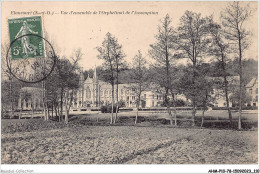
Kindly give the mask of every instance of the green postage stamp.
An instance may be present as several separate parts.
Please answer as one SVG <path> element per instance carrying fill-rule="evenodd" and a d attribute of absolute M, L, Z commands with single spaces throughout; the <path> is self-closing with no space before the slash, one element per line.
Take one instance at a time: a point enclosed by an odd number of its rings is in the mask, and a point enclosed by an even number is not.
<path fill-rule="evenodd" d="M 14 60 L 18 59 L 33 58 L 40 58 L 44 57 L 45 51 L 43 38 L 42 21 L 41 16 L 35 16 L 31 17 L 25 17 L 21 18 L 11 19 L 8 20 L 9 30 L 9 34 L 11 45 L 11 58 Z M 35 35 L 39 35 L 36 38 Z"/>

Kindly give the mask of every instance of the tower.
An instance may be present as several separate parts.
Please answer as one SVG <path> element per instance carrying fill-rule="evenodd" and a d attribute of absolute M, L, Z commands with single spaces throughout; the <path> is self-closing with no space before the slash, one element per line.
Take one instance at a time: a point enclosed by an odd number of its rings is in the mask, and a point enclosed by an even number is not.
<path fill-rule="evenodd" d="M 83 106 L 84 98 L 84 77 L 83 70 L 82 66 L 80 71 L 79 86 L 79 100 L 78 101 L 79 105 L 77 106 L 82 107 Z"/>
<path fill-rule="evenodd" d="M 93 81 L 93 95 L 94 93 L 93 98 L 93 104 L 96 106 L 98 106 L 100 102 L 99 101 L 99 87 L 97 75 L 96 66 L 96 64 L 94 68 Z"/>

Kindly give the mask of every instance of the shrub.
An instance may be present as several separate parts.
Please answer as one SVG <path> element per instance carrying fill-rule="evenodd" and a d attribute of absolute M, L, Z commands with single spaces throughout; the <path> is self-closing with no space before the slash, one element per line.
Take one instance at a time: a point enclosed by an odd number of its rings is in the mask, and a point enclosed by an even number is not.
<path fill-rule="evenodd" d="M 212 107 L 213 110 L 227 110 L 227 107 Z M 231 110 L 238 110 L 240 108 L 234 107 L 230 107 Z"/>
<path fill-rule="evenodd" d="M 108 105 L 110 106 L 107 106 L 107 111 L 108 113 L 112 113 L 112 105 Z M 117 112 L 116 111 L 116 106 L 113 106 L 113 113 Z"/>
<path fill-rule="evenodd" d="M 118 107 L 120 107 L 121 108 L 126 106 L 124 101 L 122 100 L 121 99 L 118 103 Z"/>
<path fill-rule="evenodd" d="M 175 100 L 175 103 L 176 107 L 182 107 L 186 105 L 186 102 L 185 101 L 181 99 L 176 99 L 178 100 Z M 174 101 L 173 100 L 170 100 L 169 103 L 170 107 L 174 107 Z M 161 105 L 161 106 L 166 107 L 168 106 L 166 104 L 164 100 L 162 104 Z"/>
<path fill-rule="evenodd" d="M 177 99 L 176 102 L 176 107 L 181 107 L 186 105 L 184 104 L 186 104 L 184 100 L 180 99 Z"/>
<path fill-rule="evenodd" d="M 101 110 L 100 108 L 101 112 L 102 113 L 107 113 L 107 106 L 101 106 Z"/>

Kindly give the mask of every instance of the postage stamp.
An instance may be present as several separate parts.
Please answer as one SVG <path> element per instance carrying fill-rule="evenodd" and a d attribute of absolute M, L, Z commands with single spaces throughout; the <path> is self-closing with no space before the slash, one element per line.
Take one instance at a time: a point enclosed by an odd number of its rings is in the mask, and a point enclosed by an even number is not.
<path fill-rule="evenodd" d="M 31 83 L 36 83 L 41 81 L 45 79 L 52 71 L 54 67 L 56 60 L 56 56 L 53 48 L 49 41 L 44 38 L 43 37 L 42 20 L 40 16 L 33 17 L 27 17 L 11 19 L 8 20 L 9 29 L 10 45 L 6 57 L 7 61 L 7 65 L 11 74 L 16 78 L 21 81 Z"/>
<path fill-rule="evenodd" d="M 32 57 L 37 58 L 43 58 L 44 56 L 44 43 L 43 39 L 39 37 L 37 38 L 27 34 L 36 34 L 42 37 L 43 37 L 42 24 L 41 16 L 37 16 L 35 17 L 29 17 L 10 19 L 8 20 L 9 28 L 9 33 L 10 41 L 13 41 L 18 38 L 17 42 L 14 42 L 11 47 L 11 55 L 12 59 L 28 58 Z M 23 36 L 25 37 L 20 37 Z"/>

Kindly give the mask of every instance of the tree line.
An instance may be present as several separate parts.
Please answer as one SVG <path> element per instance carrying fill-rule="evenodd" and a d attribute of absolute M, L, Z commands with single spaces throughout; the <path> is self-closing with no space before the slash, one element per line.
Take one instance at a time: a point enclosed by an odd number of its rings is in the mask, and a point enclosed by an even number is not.
<path fill-rule="evenodd" d="M 232 126 L 232 115 L 229 104 L 230 87 L 227 76 L 239 74 L 238 98 L 239 113 L 238 128 L 241 129 L 241 118 L 245 86 L 248 74 L 253 75 L 251 69 L 244 69 L 243 63 L 250 64 L 250 60 L 245 60 L 245 50 L 250 46 L 250 31 L 247 31 L 245 26 L 246 22 L 251 16 L 251 9 L 240 2 L 231 2 L 221 13 L 220 23 L 215 22 L 213 16 L 203 16 L 199 13 L 190 11 L 186 11 L 180 19 L 179 24 L 175 26 L 172 25 L 171 17 L 167 14 L 159 23 L 157 32 L 155 36 L 156 41 L 150 45 L 149 52 L 149 56 L 155 61 L 148 66 L 147 60 L 140 49 L 132 59 L 131 66 L 125 61 L 126 55 L 123 50 L 123 46 L 119 43 L 118 38 L 109 32 L 106 35 L 101 45 L 95 48 L 98 52 L 98 58 L 104 61 L 102 66 L 98 68 L 99 77 L 110 84 L 112 89 L 111 100 L 112 108 L 116 107 L 115 114 L 112 109 L 110 123 L 113 124 L 117 121 L 119 104 L 118 87 L 119 83 L 127 82 L 133 84 L 130 88 L 135 88 L 137 113 L 135 121 L 137 124 L 138 116 L 138 110 L 140 106 L 142 93 L 148 88 L 150 83 L 158 84 L 163 90 L 164 94 L 164 103 L 167 109 L 171 125 L 177 125 L 176 100 L 175 99 L 176 91 L 185 95 L 192 102 L 192 113 L 193 127 L 195 124 L 195 118 L 198 106 L 203 107 L 203 115 L 212 99 L 210 96 L 213 86 L 212 82 L 208 80 L 208 76 L 217 76 L 223 78 L 223 83 L 220 87 L 224 91 L 230 123 Z M 78 63 L 82 56 L 81 50 L 77 49 L 70 58 L 64 57 L 60 58 L 59 57 L 53 73 L 45 81 L 35 85 L 42 89 L 42 97 L 45 119 L 48 120 L 50 107 L 62 121 L 63 113 L 65 109 L 65 123 L 68 123 L 69 110 L 74 101 L 79 82 L 79 73 L 80 69 Z M 9 78 L 9 91 L 14 91 L 11 89 L 20 85 L 11 85 L 14 80 L 6 71 Z M 176 61 L 188 59 L 187 65 L 178 65 Z M 12 106 L 16 96 L 10 92 Z M 94 74 L 90 71 L 85 71 L 84 76 Z M 2 94 L 2 105 L 6 99 Z M 172 114 L 171 105 L 174 109 Z"/>
<path fill-rule="evenodd" d="M 212 84 L 207 79 L 207 70 L 203 63 L 209 58 L 215 62 L 221 70 L 220 76 L 224 79 L 222 87 L 224 91 L 226 100 L 230 123 L 232 126 L 232 114 L 230 109 L 229 102 L 228 72 L 228 68 L 227 64 L 232 60 L 237 62 L 236 69 L 239 76 L 239 81 L 238 104 L 239 108 L 238 129 L 241 129 L 241 120 L 243 101 L 243 92 L 245 87 L 243 67 L 242 63 L 245 57 L 244 52 L 249 46 L 250 32 L 245 29 L 246 21 L 251 17 L 251 11 L 248 6 L 244 6 L 239 2 L 231 2 L 221 13 L 220 23 L 215 22 L 212 16 L 208 16 L 202 17 L 200 13 L 190 11 L 186 11 L 181 18 L 178 26 L 172 26 L 171 19 L 168 14 L 161 20 L 158 26 L 158 30 L 155 36 L 156 42 L 150 45 L 149 55 L 155 62 L 152 66 L 155 73 L 152 75 L 154 82 L 159 84 L 164 90 L 164 98 L 168 113 L 171 125 L 177 125 L 177 122 L 174 92 L 176 90 L 185 94 L 192 102 L 193 111 L 192 109 L 193 127 L 195 124 L 195 117 L 197 108 L 200 104 L 206 109 L 209 102 Z M 107 71 L 112 89 L 112 108 L 114 104 L 114 83 L 118 84 L 118 72 L 125 56 L 122 50 L 122 46 L 118 42 L 117 38 L 108 32 L 101 47 L 98 47 L 99 54 L 99 58 L 104 60 L 104 66 Z M 141 94 L 146 85 L 144 80 L 148 77 L 143 70 L 146 68 L 144 64 L 145 59 L 139 50 L 133 62 L 133 81 L 138 84 L 137 91 L 137 108 L 139 107 Z M 176 59 L 188 59 L 189 64 L 185 69 L 183 79 L 179 79 L 178 72 L 178 68 L 176 68 Z M 170 108 L 170 95 L 172 99 L 174 107 L 173 117 Z M 116 119 L 113 118 L 113 112 L 112 110 L 111 123 L 114 123 Z M 117 98 L 116 104 L 119 102 Z M 138 115 L 137 111 L 136 120 Z"/>

